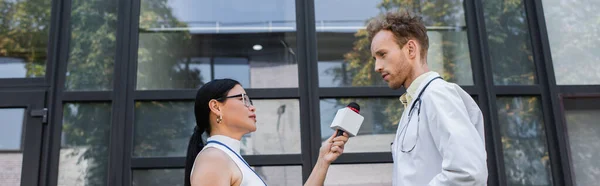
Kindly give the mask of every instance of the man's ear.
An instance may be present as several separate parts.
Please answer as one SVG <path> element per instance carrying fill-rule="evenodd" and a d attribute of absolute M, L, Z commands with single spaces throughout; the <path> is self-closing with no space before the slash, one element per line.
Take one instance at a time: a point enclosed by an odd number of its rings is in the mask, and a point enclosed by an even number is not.
<path fill-rule="evenodd" d="M 212 112 L 216 114 L 217 115 L 221 115 L 221 111 L 220 106 L 221 108 L 221 103 L 215 100 L 215 99 L 211 99 L 213 100 L 210 100 L 208 104 L 209 104 L 209 108 L 211 111 Z"/>
<path fill-rule="evenodd" d="M 418 54 L 417 55 L 419 48 L 418 50 L 418 46 L 415 40 L 409 40 L 406 45 L 408 52 L 408 56 L 410 59 L 414 59 L 416 58 Z"/>

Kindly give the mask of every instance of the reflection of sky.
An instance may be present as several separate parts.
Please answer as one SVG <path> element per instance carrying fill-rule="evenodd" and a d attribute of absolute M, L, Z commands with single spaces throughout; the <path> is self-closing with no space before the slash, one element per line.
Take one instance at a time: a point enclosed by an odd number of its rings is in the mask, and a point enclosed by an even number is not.
<path fill-rule="evenodd" d="M 0 109 L 0 117 L 2 120 L 0 123 L 0 150 L 20 150 L 22 131 L 24 115 L 24 109 L 20 108 L 13 108 L 11 109 Z"/>
<path fill-rule="evenodd" d="M 338 106 L 335 99 L 322 99 L 324 100 L 320 100 L 320 107 L 321 129 L 320 127 L 321 133 L 321 138 L 327 138 L 331 135 L 333 134 L 333 129 L 330 128 L 331 123 L 332 123 L 336 113 L 337 113 L 337 110 L 343 108 L 343 107 Z"/>
<path fill-rule="evenodd" d="M 23 60 L 18 58 L 2 57 L 0 57 L 0 78 L 22 78 L 26 77 L 26 69 L 25 64 Z"/>
<path fill-rule="evenodd" d="M 295 0 L 255 0 L 251 1 L 243 0 L 221 0 L 217 1 L 209 0 L 204 0 L 200 1 L 194 0 L 170 0 L 168 4 L 172 7 L 173 14 L 181 21 L 188 22 L 192 21 L 211 22 L 217 21 L 222 22 L 247 22 L 270 21 L 295 21 Z M 365 20 L 370 17 L 377 15 L 380 11 L 375 7 L 381 1 L 347 0 L 315 0 L 315 15 L 317 21 L 324 20 L 328 21 L 351 20 Z"/>
<path fill-rule="evenodd" d="M 252 1 L 238 0 L 221 0 L 217 1 L 209 0 L 198 1 L 190 0 L 170 0 L 168 3 L 172 10 L 173 14 L 179 21 L 186 22 L 188 26 L 195 28 L 190 31 L 194 33 L 205 32 L 214 32 L 217 26 L 216 22 L 219 22 L 219 32 L 247 32 L 268 31 L 260 27 L 271 27 L 280 31 L 294 31 L 296 27 L 296 9 L 294 0 L 256 0 Z M 380 12 L 376 7 L 380 1 L 348 0 L 315 0 L 315 12 L 317 29 L 322 31 L 318 26 L 329 26 L 328 30 L 344 31 L 344 29 L 336 28 L 342 26 L 364 26 L 364 21 L 376 15 Z M 233 27 L 241 28 L 243 29 L 232 29 Z M 354 32 L 355 30 L 345 30 Z M 227 30 L 228 27 L 233 30 Z"/>

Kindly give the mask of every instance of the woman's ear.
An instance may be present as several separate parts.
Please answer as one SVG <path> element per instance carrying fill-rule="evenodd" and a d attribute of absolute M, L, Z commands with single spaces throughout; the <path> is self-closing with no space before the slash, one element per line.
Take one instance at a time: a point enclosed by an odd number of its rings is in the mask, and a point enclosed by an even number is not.
<path fill-rule="evenodd" d="M 209 101 L 209 109 L 218 116 L 222 115 L 221 114 L 221 103 L 217 101 L 214 99 L 213 99 Z"/>

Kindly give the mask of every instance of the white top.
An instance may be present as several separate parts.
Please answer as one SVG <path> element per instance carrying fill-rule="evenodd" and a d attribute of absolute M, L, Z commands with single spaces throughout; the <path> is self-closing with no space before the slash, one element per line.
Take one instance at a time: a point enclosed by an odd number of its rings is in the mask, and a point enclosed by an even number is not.
<path fill-rule="evenodd" d="M 486 185 L 488 174 L 487 169 L 483 117 L 479 108 L 470 95 L 463 90 L 458 85 L 434 78 L 439 77 L 439 73 L 426 73 L 423 81 L 419 83 L 413 98 L 404 111 L 400 120 L 394 142 L 391 146 L 394 164 L 393 169 L 393 186 L 438 185 L 451 186 L 458 185 Z M 433 79 L 420 98 L 422 103 L 418 105 L 418 94 L 422 91 L 424 86 Z M 410 125 L 408 116 L 414 101 L 417 101 L 411 115 Z M 414 146 L 413 150 L 408 152 Z"/>
<path fill-rule="evenodd" d="M 235 163 L 239 169 L 242 174 L 242 181 L 240 186 L 266 186 L 262 179 L 257 175 L 243 159 L 240 154 L 240 141 L 226 136 L 220 135 L 213 135 L 207 139 L 207 143 L 205 147 L 198 154 L 198 155 L 203 151 L 208 148 L 215 148 L 219 149 L 227 154 Z M 190 177 L 193 173 L 193 170 L 195 166 L 195 162 L 191 170 Z"/>

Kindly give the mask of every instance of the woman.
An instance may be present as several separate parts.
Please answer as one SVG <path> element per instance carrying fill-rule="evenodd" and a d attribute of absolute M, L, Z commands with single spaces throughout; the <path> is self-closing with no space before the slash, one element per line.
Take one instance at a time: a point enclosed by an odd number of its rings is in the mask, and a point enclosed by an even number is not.
<path fill-rule="evenodd" d="M 256 121 L 255 108 L 238 81 L 228 79 L 218 79 L 204 85 L 198 90 L 195 102 L 195 109 L 196 127 L 188 146 L 185 171 L 185 186 L 253 186 L 258 185 L 262 186 L 266 184 L 250 167 L 240 155 L 240 140 L 243 135 L 256 130 Z M 323 185 L 329 164 L 342 154 L 344 145 L 348 139 L 348 134 L 334 138 L 335 132 L 321 147 L 317 163 L 305 185 Z M 201 136 L 205 131 L 209 136 L 205 145 Z"/>

